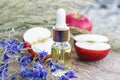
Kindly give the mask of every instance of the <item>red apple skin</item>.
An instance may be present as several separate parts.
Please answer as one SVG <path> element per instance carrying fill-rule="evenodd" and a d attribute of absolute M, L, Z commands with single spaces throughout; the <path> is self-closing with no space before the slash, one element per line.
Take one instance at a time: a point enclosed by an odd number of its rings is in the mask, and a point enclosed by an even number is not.
<path fill-rule="evenodd" d="M 77 46 L 73 46 L 75 47 L 76 54 L 80 57 L 81 60 L 94 61 L 100 60 L 104 58 L 104 56 L 105 58 L 108 53 L 109 53 L 110 49 L 104 50 L 91 50 L 85 49 Z"/>
<path fill-rule="evenodd" d="M 72 26 L 80 29 L 90 31 L 91 33 L 92 29 L 92 23 L 89 19 L 88 17 L 83 14 L 80 15 L 83 17 L 79 18 L 75 17 L 77 16 L 77 13 L 69 13 L 71 14 L 67 14 L 66 17 L 66 22 L 68 26 Z"/>
<path fill-rule="evenodd" d="M 24 43 L 24 48 L 31 48 L 31 44 L 28 42 L 23 41 Z"/>
<path fill-rule="evenodd" d="M 28 48 L 29 55 L 32 57 L 38 56 L 37 55 L 37 53 L 33 51 L 32 47 L 31 49 L 31 44 L 28 42 L 24 40 L 23 39 L 24 44 L 24 48 Z"/>

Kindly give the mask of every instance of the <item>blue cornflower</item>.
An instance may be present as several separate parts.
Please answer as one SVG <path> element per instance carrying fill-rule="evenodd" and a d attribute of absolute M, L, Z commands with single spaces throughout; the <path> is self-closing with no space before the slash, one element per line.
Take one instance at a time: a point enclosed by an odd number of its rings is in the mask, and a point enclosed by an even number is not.
<path fill-rule="evenodd" d="M 39 80 L 38 78 L 40 78 L 42 80 L 47 80 L 47 71 L 46 70 L 42 68 L 41 70 L 39 69 L 34 69 L 33 72 L 34 76 L 32 77 L 36 80 L 38 79 Z"/>
<path fill-rule="evenodd" d="M 19 71 L 19 75 L 23 78 L 26 77 L 26 73 L 29 69 L 28 70 L 28 66 L 25 66 L 24 68 Z"/>
<path fill-rule="evenodd" d="M 19 71 L 19 75 L 23 78 L 30 79 L 28 78 L 33 78 L 34 75 L 33 70 L 30 70 L 27 65 L 26 67 L 25 67 Z"/>
<path fill-rule="evenodd" d="M 42 77 L 42 72 L 41 74 L 43 67 L 41 64 L 36 63 L 34 66 L 33 73 L 34 73 L 34 77 Z"/>
<path fill-rule="evenodd" d="M 10 40 L 9 42 L 8 40 L 7 46 L 7 50 L 11 51 L 13 54 L 17 52 L 20 53 L 21 51 L 22 48 L 23 50 L 23 42 L 22 42 L 18 40 Z"/>
<path fill-rule="evenodd" d="M 4 68 L 8 68 L 9 64 L 8 63 L 4 63 L 0 65 L 0 70 Z"/>
<path fill-rule="evenodd" d="M 78 78 L 74 75 L 76 74 L 72 71 L 70 71 L 64 74 L 69 78 Z"/>
<path fill-rule="evenodd" d="M 36 77 L 34 78 L 32 79 L 34 80 L 41 80 L 40 77 Z"/>
<path fill-rule="evenodd" d="M 38 58 L 42 59 L 46 57 L 48 53 L 49 52 L 42 51 L 40 52 L 38 52 Z"/>
<path fill-rule="evenodd" d="M 63 75 L 57 79 L 60 80 L 69 80 L 69 78 L 67 76 Z"/>
<path fill-rule="evenodd" d="M 47 80 L 47 74 L 48 74 L 46 70 L 44 68 L 42 71 L 42 80 Z"/>
<path fill-rule="evenodd" d="M 6 42 L 4 38 L 1 42 L 0 40 L 0 44 L 3 48 L 4 47 L 7 45 L 7 40 Z"/>
<path fill-rule="evenodd" d="M 22 42 L 18 40 L 13 40 L 7 41 L 4 39 L 1 41 L 0 42 L 1 46 L 6 48 L 7 50 L 8 51 L 13 54 L 17 52 L 18 53 L 20 53 L 21 49 L 23 49 L 23 42 Z"/>
<path fill-rule="evenodd" d="M 9 59 L 11 55 L 6 53 L 3 55 L 3 60 L 4 62 L 8 60 Z"/>
<path fill-rule="evenodd" d="M 21 42 L 20 41 L 19 46 L 17 46 L 16 50 L 19 54 L 24 47 L 24 44 Z"/>
<path fill-rule="evenodd" d="M 33 71 L 34 75 L 33 77 L 35 80 L 39 79 L 36 77 L 38 77 L 42 80 L 47 80 L 47 72 L 40 63 L 36 62 L 33 63 L 33 69 L 34 67 Z"/>
<path fill-rule="evenodd" d="M 31 57 L 28 55 L 26 56 L 22 56 L 22 57 L 18 59 L 19 63 L 20 66 L 24 66 L 24 67 L 28 65 L 31 61 Z"/>
<path fill-rule="evenodd" d="M 0 78 L 3 78 L 7 76 L 8 68 L 8 64 L 1 64 L 0 67 Z"/>
<path fill-rule="evenodd" d="M 34 73 L 33 74 L 33 70 L 27 70 L 26 75 L 25 77 L 29 78 L 33 77 Z"/>
<path fill-rule="evenodd" d="M 64 74 L 65 75 L 60 76 L 58 80 L 69 80 L 71 78 L 77 78 L 74 73 L 73 71 L 70 71 Z"/>
<path fill-rule="evenodd" d="M 51 59 L 47 65 L 48 67 L 49 65 L 52 69 L 51 68 L 51 72 L 55 72 L 57 69 L 64 70 L 65 70 L 64 65 L 60 65 L 56 62 L 52 60 Z"/>
<path fill-rule="evenodd" d="M 15 76 L 11 76 L 9 80 L 16 80 Z"/>
<path fill-rule="evenodd" d="M 2 71 L 2 76 L 5 77 L 7 76 L 8 68 L 4 68 Z"/>

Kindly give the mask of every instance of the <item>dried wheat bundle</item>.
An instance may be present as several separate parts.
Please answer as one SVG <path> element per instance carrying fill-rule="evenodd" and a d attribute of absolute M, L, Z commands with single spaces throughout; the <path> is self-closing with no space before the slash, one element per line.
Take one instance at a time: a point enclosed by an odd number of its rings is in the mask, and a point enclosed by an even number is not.
<path fill-rule="evenodd" d="M 71 25 L 70 30 L 72 34 L 72 35 L 76 35 L 83 34 L 92 33 L 86 30 L 84 30 L 74 27 L 73 28 Z"/>
<path fill-rule="evenodd" d="M 74 11 L 81 5 L 85 5 L 90 3 L 92 1 L 86 0 L 0 0 L 0 30 L 3 30 L 11 28 L 27 26 L 32 25 L 34 25 L 47 24 L 49 20 L 50 21 L 49 24 L 54 24 L 54 20 L 56 16 L 55 15 L 56 10 L 59 8 L 64 8 L 67 12 Z"/>

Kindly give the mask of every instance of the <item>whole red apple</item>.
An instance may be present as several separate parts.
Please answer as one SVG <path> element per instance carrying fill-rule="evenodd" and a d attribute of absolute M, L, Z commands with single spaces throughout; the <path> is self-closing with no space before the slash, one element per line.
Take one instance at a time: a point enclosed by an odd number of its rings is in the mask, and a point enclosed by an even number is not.
<path fill-rule="evenodd" d="M 70 26 L 78 28 L 83 30 L 90 31 L 92 30 L 92 22 L 91 21 L 86 15 L 78 13 L 70 13 L 66 15 L 66 22 L 68 26 Z"/>
<path fill-rule="evenodd" d="M 83 60 L 94 61 L 100 60 L 107 56 L 108 52 L 109 54 L 110 48 L 110 44 L 108 43 L 109 41 L 110 40 L 106 37 L 101 35 L 91 34 L 81 34 L 83 35 L 78 35 L 74 37 L 74 46 L 76 54 Z"/>

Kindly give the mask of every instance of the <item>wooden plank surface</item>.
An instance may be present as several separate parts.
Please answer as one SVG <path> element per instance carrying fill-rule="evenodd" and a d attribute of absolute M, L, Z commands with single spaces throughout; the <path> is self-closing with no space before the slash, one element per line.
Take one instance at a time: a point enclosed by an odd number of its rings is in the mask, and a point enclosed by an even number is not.
<path fill-rule="evenodd" d="M 75 55 L 75 53 L 73 53 L 74 55 L 72 57 L 73 67 L 76 71 L 76 74 L 78 78 L 72 80 L 120 80 L 120 53 L 114 52 L 110 52 L 107 57 L 102 60 L 93 62 L 89 62 L 80 60 L 78 56 Z"/>

